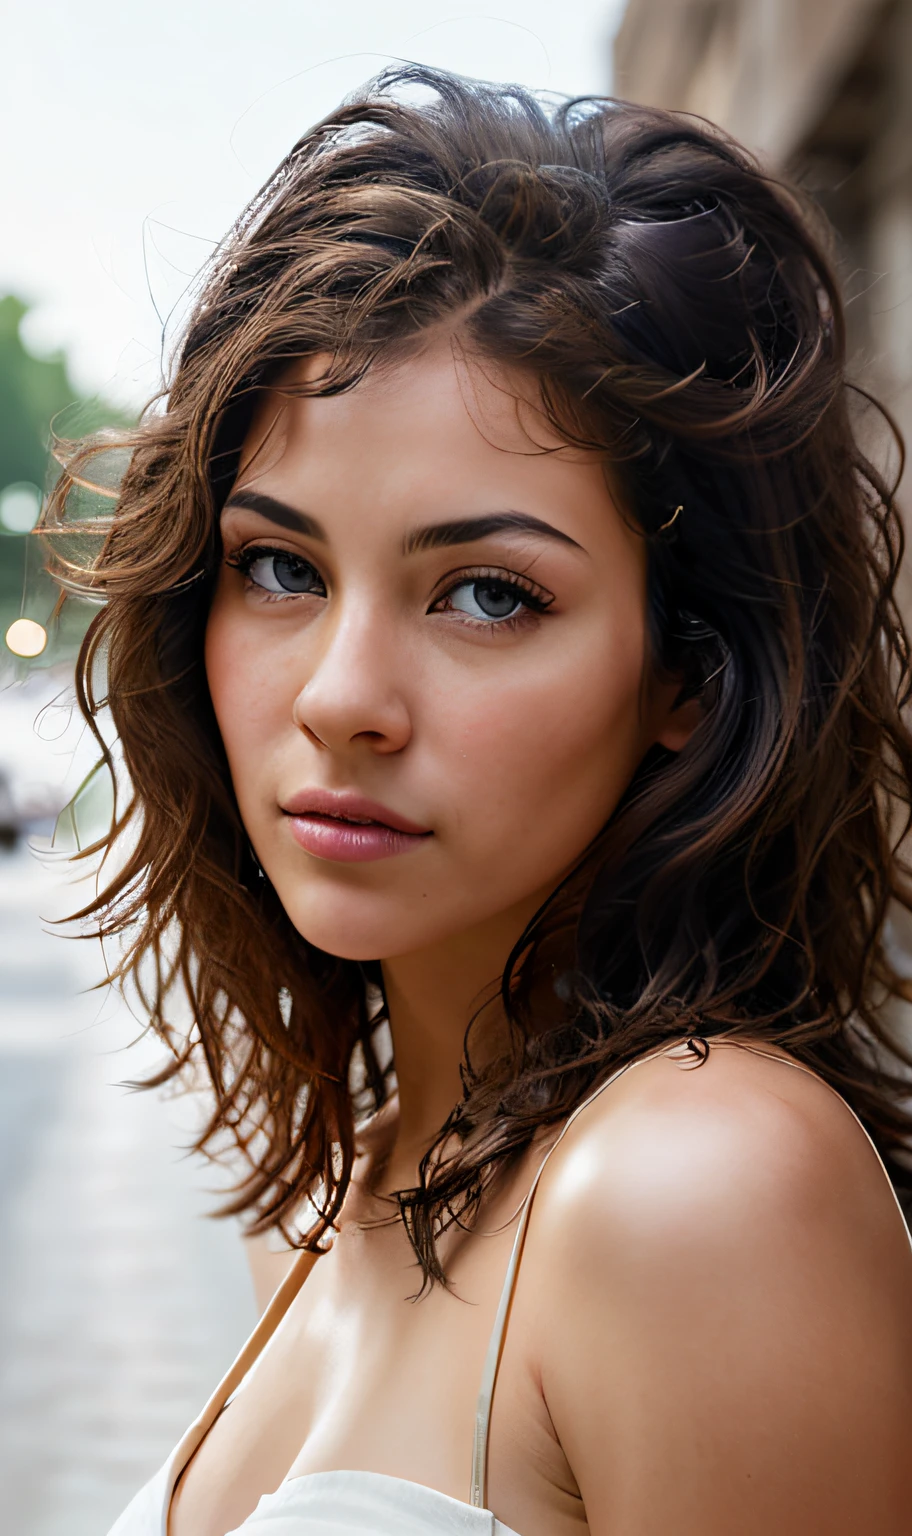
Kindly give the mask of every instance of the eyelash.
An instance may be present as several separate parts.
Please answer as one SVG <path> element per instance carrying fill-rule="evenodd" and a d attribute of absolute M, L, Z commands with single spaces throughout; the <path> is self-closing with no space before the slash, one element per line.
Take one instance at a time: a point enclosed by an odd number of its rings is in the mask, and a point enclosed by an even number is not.
<path fill-rule="evenodd" d="M 448 585 L 431 603 L 428 612 L 455 612 L 459 610 L 441 607 L 460 587 L 487 580 L 515 593 L 522 606 L 516 614 L 501 619 L 484 621 L 465 616 L 459 621 L 476 629 L 487 630 L 514 630 L 537 619 L 544 614 L 554 601 L 554 595 L 527 578 L 501 568 L 489 567 L 469 567 L 450 574 L 446 579 Z M 251 577 L 250 572 L 257 561 L 281 556 L 290 562 L 312 569 L 319 578 L 319 573 L 312 562 L 280 547 L 261 545 L 252 545 L 226 555 L 225 564 L 243 575 L 249 587 L 257 590 L 263 602 L 282 602 L 311 594 L 303 593 L 274 593 L 264 588 Z"/>

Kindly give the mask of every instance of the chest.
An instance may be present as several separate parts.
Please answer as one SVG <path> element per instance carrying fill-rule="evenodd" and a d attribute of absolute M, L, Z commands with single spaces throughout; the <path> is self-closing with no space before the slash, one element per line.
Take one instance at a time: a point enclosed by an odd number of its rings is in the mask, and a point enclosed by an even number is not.
<path fill-rule="evenodd" d="M 263 1493 L 274 1490 L 284 1478 L 340 1469 L 373 1471 L 425 1485 L 464 1501 L 468 1496 L 476 1399 L 514 1231 L 512 1225 L 453 1237 L 446 1258 L 450 1289 L 437 1286 L 420 1296 L 422 1277 L 402 1226 L 398 1223 L 347 1224 L 329 1253 L 319 1261 L 248 1381 L 216 1422 L 181 1479 L 172 1507 L 169 1536 L 223 1536 L 247 1518 Z M 491 1456 L 501 1501 L 547 1507 L 554 1491 L 567 1487 L 567 1471 L 536 1380 L 535 1345 L 539 1323 L 532 1306 L 517 1305 L 504 1351 L 493 1423 Z M 526 1535 L 539 1536 L 529 1521 L 498 1507 L 499 1517 Z"/>

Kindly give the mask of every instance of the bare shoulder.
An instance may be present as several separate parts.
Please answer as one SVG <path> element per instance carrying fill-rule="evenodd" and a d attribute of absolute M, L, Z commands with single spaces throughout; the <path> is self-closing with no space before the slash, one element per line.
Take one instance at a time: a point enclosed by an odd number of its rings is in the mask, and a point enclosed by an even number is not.
<path fill-rule="evenodd" d="M 581 1113 L 548 1162 L 530 1225 L 524 1277 L 530 1316 L 551 1318 L 549 1329 L 528 1330 L 537 1340 L 536 1370 L 554 1428 L 582 1494 L 591 1533 L 671 1529 L 678 1535 L 737 1529 L 740 1533 L 877 1530 L 882 1536 L 906 1530 L 912 1499 L 912 1458 L 907 1454 L 912 1405 L 912 1251 L 888 1181 L 864 1133 L 842 1101 L 820 1081 L 789 1063 L 720 1043 L 702 1066 L 677 1053 L 639 1064 Z"/>
<path fill-rule="evenodd" d="M 875 1241 L 880 1257 L 905 1269 L 912 1286 L 912 1251 L 887 1178 L 870 1142 L 844 1102 L 827 1085 L 783 1055 L 722 1043 L 712 1046 L 705 1061 L 682 1048 L 635 1065 L 583 1112 L 551 1159 L 539 1199 L 550 1208 L 547 1220 L 572 1224 L 578 1258 L 587 1252 L 597 1261 L 601 1244 L 623 1233 L 667 1245 L 743 1225 L 763 1239 L 797 1229 L 822 1237 L 827 1226 Z"/>

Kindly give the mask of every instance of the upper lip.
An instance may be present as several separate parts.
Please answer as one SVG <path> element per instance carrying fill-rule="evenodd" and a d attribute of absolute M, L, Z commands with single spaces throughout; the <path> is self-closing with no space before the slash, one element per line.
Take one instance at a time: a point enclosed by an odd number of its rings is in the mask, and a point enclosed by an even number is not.
<path fill-rule="evenodd" d="M 280 805 L 282 811 L 290 815 L 316 814 L 356 823 L 374 822 L 407 834 L 425 835 L 430 831 L 378 802 L 351 791 L 308 788 L 298 792 Z"/>

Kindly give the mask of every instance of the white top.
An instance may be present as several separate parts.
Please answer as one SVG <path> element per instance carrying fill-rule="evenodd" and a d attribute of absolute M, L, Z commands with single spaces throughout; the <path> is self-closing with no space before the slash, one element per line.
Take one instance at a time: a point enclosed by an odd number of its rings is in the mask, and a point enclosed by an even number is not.
<path fill-rule="evenodd" d="M 486 1509 L 488 1434 L 493 1395 L 532 1202 L 548 1159 L 578 1116 L 625 1072 L 676 1047 L 665 1045 L 626 1064 L 608 1077 L 568 1118 L 541 1163 L 519 1213 L 519 1221 L 485 1361 L 476 1410 L 470 1500 L 467 1504 L 426 1486 L 377 1473 L 360 1471 L 327 1471 L 286 1478 L 275 1491 L 264 1495 L 251 1515 L 230 1536 L 249 1532 L 251 1536 L 518 1536 Z M 167 1536 L 171 1500 L 177 1480 L 232 1394 L 239 1387 L 287 1311 L 311 1268 L 302 1253 L 270 1302 L 254 1332 L 201 1413 L 159 1472 L 139 1491 L 107 1536 Z M 709 1046 L 733 1045 L 817 1077 L 817 1073 L 800 1063 L 737 1039 L 717 1038 Z M 873 1149 L 894 1194 L 892 1183 L 873 1141 L 853 1110 L 846 1106 Z M 905 1229 L 905 1219 L 897 1201 L 897 1209 Z"/>
<path fill-rule="evenodd" d="M 518 1536 L 488 1511 L 474 1507 L 425 1486 L 371 1472 L 337 1471 L 308 1474 L 285 1480 L 275 1492 L 265 1494 L 238 1530 L 251 1536 Z M 167 1536 L 167 1518 L 176 1477 L 173 1457 L 136 1496 L 111 1530 L 108 1536 Z"/>

